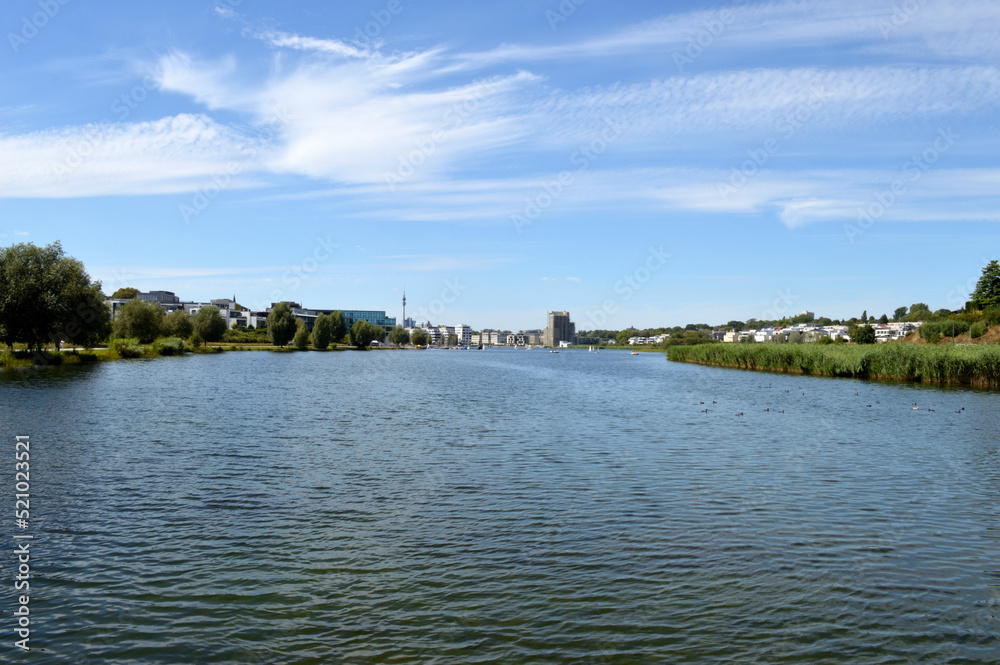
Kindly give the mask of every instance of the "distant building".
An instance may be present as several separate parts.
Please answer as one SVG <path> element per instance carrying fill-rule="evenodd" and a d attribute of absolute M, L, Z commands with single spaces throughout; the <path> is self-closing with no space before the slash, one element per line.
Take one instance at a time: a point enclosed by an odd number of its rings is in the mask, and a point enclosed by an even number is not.
<path fill-rule="evenodd" d="M 179 298 L 173 292 L 165 291 L 152 291 L 144 293 L 140 293 L 135 296 L 142 300 L 147 301 L 157 302 L 165 304 L 171 304 L 180 302 Z"/>
<path fill-rule="evenodd" d="M 570 319 L 570 315 L 568 311 L 550 311 L 548 314 L 548 325 L 545 329 L 542 342 L 544 346 L 554 347 L 558 346 L 560 342 L 566 341 L 572 344 L 575 339 L 575 325 Z"/>
<path fill-rule="evenodd" d="M 458 340 L 458 344 L 462 346 L 469 346 L 471 343 L 471 327 L 464 324 L 459 324 L 454 327 L 454 333 Z"/>

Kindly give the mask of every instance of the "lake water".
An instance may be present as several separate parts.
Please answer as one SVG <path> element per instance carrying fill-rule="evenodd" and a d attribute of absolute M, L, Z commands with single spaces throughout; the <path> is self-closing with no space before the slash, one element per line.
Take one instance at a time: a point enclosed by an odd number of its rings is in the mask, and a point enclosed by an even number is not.
<path fill-rule="evenodd" d="M 198 663 L 980 663 L 1000 661 L 1000 393 L 744 372 L 670 363 L 662 355 L 499 350 L 295 353 L 254 352 L 107 363 L 0 376 L 3 503 L 3 662 Z M 13 649 L 14 435 L 31 436 L 32 653 Z"/>

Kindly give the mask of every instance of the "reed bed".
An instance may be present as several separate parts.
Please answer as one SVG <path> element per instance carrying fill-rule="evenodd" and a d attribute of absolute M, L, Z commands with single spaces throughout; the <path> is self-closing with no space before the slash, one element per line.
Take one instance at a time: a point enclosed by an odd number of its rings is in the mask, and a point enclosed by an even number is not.
<path fill-rule="evenodd" d="M 667 354 L 669 360 L 752 370 L 870 379 L 970 385 L 981 387 L 1000 387 L 1000 346 L 917 345 L 889 342 L 875 345 L 757 344 L 721 344 L 669 347 Z"/>

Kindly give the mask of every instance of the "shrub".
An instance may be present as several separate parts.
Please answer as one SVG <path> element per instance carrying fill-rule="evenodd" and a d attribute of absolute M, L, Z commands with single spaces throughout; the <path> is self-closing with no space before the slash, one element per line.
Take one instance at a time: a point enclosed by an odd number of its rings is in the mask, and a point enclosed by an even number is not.
<path fill-rule="evenodd" d="M 203 345 L 203 340 L 201 336 L 196 332 L 190 336 L 189 341 L 193 349 L 198 349 Z"/>
<path fill-rule="evenodd" d="M 176 337 L 166 337 L 155 340 L 152 346 L 152 350 L 156 355 L 165 356 L 182 355 L 186 350 L 183 340 Z"/>
<path fill-rule="evenodd" d="M 293 340 L 293 344 L 297 350 L 304 350 L 308 347 L 310 339 L 310 333 L 305 323 L 300 319 L 296 319 L 296 331 Z"/>
<path fill-rule="evenodd" d="M 108 349 L 111 354 L 119 358 L 135 358 L 143 356 L 143 349 L 137 338 L 115 338 L 109 344 Z"/>
<path fill-rule="evenodd" d="M 969 330 L 971 339 L 977 339 L 981 337 L 985 334 L 988 329 L 988 325 L 983 321 L 979 321 L 971 325 Z"/>

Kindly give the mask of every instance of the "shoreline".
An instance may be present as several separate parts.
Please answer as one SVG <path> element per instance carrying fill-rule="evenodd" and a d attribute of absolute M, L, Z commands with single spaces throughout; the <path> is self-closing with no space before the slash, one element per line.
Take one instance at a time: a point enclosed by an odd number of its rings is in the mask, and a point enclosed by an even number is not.
<path fill-rule="evenodd" d="M 920 346 L 896 342 L 886 342 L 881 344 L 864 346 L 741 344 L 678 346 L 668 349 L 667 360 L 730 369 L 891 382 L 917 383 L 946 386 L 965 386 L 994 389 L 1000 388 L 1000 346 Z"/>

